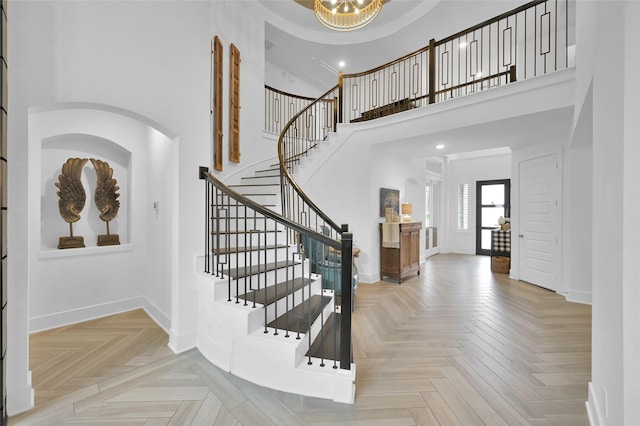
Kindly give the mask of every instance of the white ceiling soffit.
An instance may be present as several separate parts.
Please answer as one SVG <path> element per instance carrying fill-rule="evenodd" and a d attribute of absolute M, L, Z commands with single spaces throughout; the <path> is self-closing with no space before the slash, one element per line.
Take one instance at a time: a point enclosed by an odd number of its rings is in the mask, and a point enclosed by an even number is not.
<path fill-rule="evenodd" d="M 293 0 L 257 0 L 256 3 L 262 6 L 267 21 L 275 27 L 297 38 L 313 42 L 334 45 L 345 45 L 369 42 L 390 36 L 417 21 L 443 0 L 390 0 L 385 3 L 378 17 L 361 29 L 353 31 L 341 32 L 328 29 L 321 24 L 314 15 L 313 11 L 297 3 Z"/>

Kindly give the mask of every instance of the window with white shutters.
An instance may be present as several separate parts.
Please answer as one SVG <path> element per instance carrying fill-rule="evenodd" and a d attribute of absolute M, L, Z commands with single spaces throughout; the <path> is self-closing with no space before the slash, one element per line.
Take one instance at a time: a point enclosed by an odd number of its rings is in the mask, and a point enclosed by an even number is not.
<path fill-rule="evenodd" d="M 468 183 L 458 184 L 457 205 L 457 210 L 458 214 L 457 223 L 457 230 L 468 230 L 468 217 L 469 195 L 469 187 Z"/>

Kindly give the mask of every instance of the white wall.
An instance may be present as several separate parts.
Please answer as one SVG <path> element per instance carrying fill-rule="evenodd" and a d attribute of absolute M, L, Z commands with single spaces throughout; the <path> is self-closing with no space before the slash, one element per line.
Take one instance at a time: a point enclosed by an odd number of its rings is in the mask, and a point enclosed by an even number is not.
<path fill-rule="evenodd" d="M 328 90 L 331 87 L 318 87 L 311 85 L 297 76 L 290 73 L 274 63 L 267 61 L 265 64 L 265 84 L 277 89 L 285 92 L 315 99 Z"/>
<path fill-rule="evenodd" d="M 598 27 L 598 19 L 597 8 L 580 4 L 584 2 L 576 1 L 576 56 L 575 103 L 574 127 L 582 113 L 581 110 L 592 80 L 594 67 L 597 59 L 596 55 L 596 51 L 593 47 L 597 42 L 597 31 L 593 30 Z"/>
<path fill-rule="evenodd" d="M 640 364 L 640 337 L 638 333 L 640 294 L 638 286 L 640 279 L 640 256 L 638 214 L 640 203 L 637 187 L 640 177 L 638 165 L 640 161 L 638 117 L 640 113 L 639 88 L 635 75 L 640 63 L 637 53 L 638 28 L 637 23 L 640 19 L 640 9 L 635 2 L 579 2 L 580 9 L 586 17 L 597 16 L 598 36 L 594 45 L 593 84 L 593 138 L 592 273 L 592 380 L 589 387 L 588 408 L 592 424 L 601 425 L 640 424 Z M 593 21 L 586 19 L 578 25 L 587 25 Z M 591 81 L 582 81 L 581 86 L 588 87 Z"/>
<path fill-rule="evenodd" d="M 424 213 L 424 187 L 426 182 L 424 161 L 409 158 L 382 145 L 371 145 L 367 136 L 369 132 L 353 132 L 354 128 L 347 126 L 339 134 L 330 136 L 329 143 L 339 146 L 326 149 L 331 151 L 330 156 L 321 160 L 321 166 L 313 164 L 314 170 L 313 175 L 305 177 L 301 185 L 314 202 L 339 224 L 348 224 L 354 237 L 354 243 L 361 251 L 357 262 L 361 282 L 376 282 L 380 280 L 379 251 L 379 223 L 385 220 L 379 216 L 379 198 L 380 188 L 398 189 L 400 193 L 400 201 L 413 203 L 413 218 L 417 221 L 423 221 Z M 424 243 L 421 237 L 421 255 L 424 250 Z"/>
<path fill-rule="evenodd" d="M 593 158 L 591 145 L 577 146 L 572 144 L 567 151 L 568 159 L 567 183 L 565 193 L 565 211 L 563 215 L 563 239 L 565 243 L 563 249 L 563 257 L 565 261 L 563 279 L 566 284 L 568 300 L 584 303 L 592 303 L 592 279 L 591 262 L 585 262 L 585 259 L 591 259 L 592 236 L 591 232 L 584 232 L 591 228 L 592 218 L 592 187 L 591 183 Z"/>
<path fill-rule="evenodd" d="M 29 288 L 40 278 L 27 257 L 35 243 L 27 239 L 30 223 L 41 212 L 28 210 L 31 195 L 26 186 L 30 169 L 34 167 L 28 152 L 28 112 L 31 107 L 69 102 L 87 102 L 120 108 L 147 118 L 172 135 L 178 147 L 149 151 L 143 161 L 172 161 L 176 171 L 166 176 L 167 188 L 148 192 L 149 201 L 161 200 L 158 215 L 145 204 L 144 211 L 152 229 L 164 229 L 163 233 L 155 234 L 151 242 L 162 244 L 173 238 L 170 256 L 164 252 L 157 259 L 171 259 L 170 269 L 152 270 L 148 280 L 133 289 L 140 295 L 149 293 L 149 300 L 161 314 L 171 315 L 170 344 L 178 352 L 196 344 L 197 308 L 194 256 L 202 252 L 203 205 L 202 184 L 198 179 L 198 166 L 212 164 L 210 105 L 210 40 L 218 34 L 224 46 L 224 104 L 228 104 L 229 43 L 234 43 L 241 52 L 241 166 L 228 162 L 228 129 L 225 125 L 224 177 L 248 162 L 255 162 L 264 156 L 260 145 L 264 118 L 262 97 L 264 82 L 264 22 L 246 2 L 216 1 L 115 2 L 98 0 L 89 2 L 63 1 L 10 1 L 9 55 L 12 59 L 9 69 L 10 100 L 9 149 L 12 159 L 9 171 L 10 185 L 9 239 L 12 255 L 9 260 L 9 296 L 11 302 L 9 344 L 8 406 L 10 415 L 26 409 L 32 404 L 28 359 Z M 128 290 L 117 295 L 85 294 L 66 289 L 67 305 L 57 305 L 58 312 L 83 304 L 90 306 L 134 294 Z M 164 190 L 177 192 L 179 196 L 174 205 L 178 224 L 167 226 L 169 206 L 162 202 Z M 172 291 L 156 288 L 151 281 L 168 274 Z M 31 301 L 39 312 L 46 312 L 38 293 L 33 291 Z M 162 170 L 150 170 L 148 179 L 161 178 Z M 148 253 L 141 265 L 157 265 Z M 55 313 L 56 306 L 48 306 L 47 315 Z M 135 240 L 136 228 L 131 223 L 131 238 Z M 89 257 L 87 261 L 101 262 L 102 257 Z"/>
<path fill-rule="evenodd" d="M 445 198 L 446 232 L 443 243 L 442 251 L 469 254 L 476 254 L 476 181 L 500 179 L 511 179 L 511 154 L 495 155 L 459 159 L 455 156 L 447 161 L 445 176 L 446 183 L 445 187 L 446 194 Z M 465 231 L 457 230 L 457 202 L 458 186 L 465 183 L 469 184 L 469 229 Z"/>
<path fill-rule="evenodd" d="M 640 193 L 637 189 L 637 184 L 640 180 L 640 143 L 640 122 L 638 118 L 640 114 L 640 85 L 637 78 L 637 71 L 640 66 L 640 59 L 638 55 L 637 42 L 640 38 L 640 28 L 637 24 L 640 20 L 640 4 L 636 2 L 627 2 L 624 13 L 625 20 L 624 47 L 625 66 L 624 87 L 624 124 L 624 200 L 623 205 L 624 217 L 622 225 L 623 231 L 623 261 L 624 265 L 623 276 L 623 363 L 624 423 L 629 424 L 640 424 L 640 366 L 640 334 L 637 329 L 640 322 L 640 285 L 640 261 L 640 244 L 640 221 L 637 220 L 640 209 Z"/>

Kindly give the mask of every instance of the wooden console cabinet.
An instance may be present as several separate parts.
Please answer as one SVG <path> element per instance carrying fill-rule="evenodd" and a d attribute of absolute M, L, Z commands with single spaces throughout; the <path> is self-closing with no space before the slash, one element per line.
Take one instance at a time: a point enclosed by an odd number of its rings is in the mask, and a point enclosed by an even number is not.
<path fill-rule="evenodd" d="M 397 278 L 400 284 L 405 277 L 414 273 L 420 274 L 420 231 L 422 228 L 422 222 L 403 222 L 399 224 L 399 238 L 400 248 L 391 248 L 383 247 L 382 224 L 379 225 L 380 239 L 380 265 L 381 269 L 380 276 L 381 281 L 386 276 L 393 278 Z"/>

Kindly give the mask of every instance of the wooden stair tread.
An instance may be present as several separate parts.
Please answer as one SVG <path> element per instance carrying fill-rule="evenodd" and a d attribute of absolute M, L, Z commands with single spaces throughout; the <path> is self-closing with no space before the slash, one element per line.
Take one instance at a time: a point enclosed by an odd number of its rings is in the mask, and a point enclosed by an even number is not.
<path fill-rule="evenodd" d="M 333 312 L 327 319 L 321 332 L 316 338 L 307 352 L 304 356 L 318 358 L 328 360 L 339 360 L 340 354 L 340 341 L 341 319 L 340 313 Z"/>
<path fill-rule="evenodd" d="M 313 324 L 320 314 L 325 306 L 333 299 L 329 296 L 313 295 L 313 296 L 268 324 L 268 327 L 283 329 L 288 328 L 289 331 L 304 334 L 309 330 L 309 324 Z"/>
<path fill-rule="evenodd" d="M 260 289 L 255 292 L 250 292 L 238 296 L 238 298 L 249 302 L 256 301 L 264 306 L 269 305 L 299 290 L 305 286 L 308 286 L 312 281 L 311 279 L 299 277 L 294 279 L 289 285 L 287 290 L 286 282 L 281 282 L 275 285 L 271 285 L 265 288 Z"/>
<path fill-rule="evenodd" d="M 244 266 L 236 268 L 226 269 L 222 271 L 224 275 L 228 275 L 235 279 L 243 278 L 249 276 L 272 271 L 288 267 L 293 266 L 300 263 L 289 260 L 285 260 L 287 261 L 282 261 L 269 263 L 264 265 L 253 265 L 249 267 Z"/>

